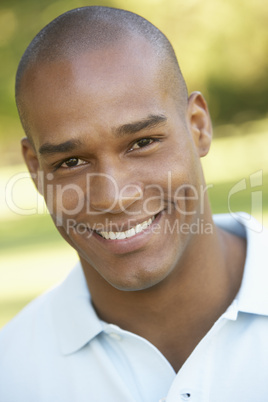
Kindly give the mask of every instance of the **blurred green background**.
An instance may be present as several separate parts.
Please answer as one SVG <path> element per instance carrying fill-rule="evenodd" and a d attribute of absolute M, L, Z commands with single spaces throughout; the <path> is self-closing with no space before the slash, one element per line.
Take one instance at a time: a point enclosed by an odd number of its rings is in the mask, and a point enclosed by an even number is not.
<path fill-rule="evenodd" d="M 214 185 L 209 191 L 213 212 L 228 212 L 228 193 L 235 184 L 245 179 L 246 189 L 232 196 L 230 207 L 232 211 L 245 210 L 268 225 L 268 140 L 267 129 L 268 81 L 267 77 L 268 51 L 268 8 L 265 0 L 135 0 L 89 1 L 67 0 L 54 1 L 48 0 L 0 0 L 0 58 L 1 62 L 0 79 L 0 220 L 0 327 L 33 298 L 58 281 L 71 269 L 77 258 L 74 251 L 61 239 L 47 214 L 42 213 L 45 209 L 26 174 L 21 155 L 19 141 L 23 134 L 17 115 L 14 99 L 14 78 L 19 60 L 30 41 L 43 26 L 60 14 L 72 8 L 89 5 L 103 5 L 122 8 L 138 13 L 148 19 L 162 30 L 173 44 L 189 89 L 202 91 L 207 100 L 214 125 L 214 142 L 210 153 L 203 162 L 207 183 Z M 12 194 L 15 206 L 29 210 L 38 204 L 38 214 L 23 216 L 9 209 L 5 197 L 5 190 L 9 187 L 13 176 L 19 173 L 23 174 Z M 262 191 L 263 206 L 252 210 L 251 191 Z M 256 172 L 261 180 L 252 188 L 251 175 Z"/>

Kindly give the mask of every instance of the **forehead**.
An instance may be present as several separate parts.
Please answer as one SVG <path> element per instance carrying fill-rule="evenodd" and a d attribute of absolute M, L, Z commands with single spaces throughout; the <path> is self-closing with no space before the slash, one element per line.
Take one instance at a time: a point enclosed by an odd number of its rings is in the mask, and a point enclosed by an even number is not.
<path fill-rule="evenodd" d="M 48 63 L 37 64 L 30 69 L 26 73 L 22 83 L 24 105 L 33 133 L 45 134 L 55 132 L 56 125 L 63 127 L 68 125 L 68 131 L 74 124 L 78 127 L 84 119 L 100 123 L 119 125 L 140 117 L 146 115 L 162 112 L 163 105 L 160 104 L 166 96 L 167 90 L 163 84 L 163 71 L 154 51 L 150 45 L 144 40 L 130 40 L 117 43 L 92 51 L 84 52 L 77 58 L 70 58 L 56 60 Z"/>
<path fill-rule="evenodd" d="M 81 89 L 87 83 L 91 93 L 108 95 L 108 90 L 115 91 L 121 87 L 126 91 L 131 88 L 134 82 L 139 86 L 139 90 L 145 89 L 147 83 L 148 86 L 154 85 L 158 86 L 158 80 L 160 79 L 159 68 L 159 62 L 151 46 L 144 40 L 134 41 L 136 40 L 129 40 L 126 42 L 119 42 L 104 48 L 97 49 L 92 52 L 85 52 L 76 60 L 72 64 L 72 74 L 75 79 L 74 83 L 77 88 Z"/>
<path fill-rule="evenodd" d="M 54 51 L 52 59 L 41 56 L 36 62 L 30 63 L 22 79 L 22 85 L 28 83 L 24 87 L 23 92 L 27 91 L 29 84 L 33 82 L 33 77 L 36 83 L 40 85 L 40 80 L 44 80 L 48 83 L 53 80 L 54 84 L 58 82 L 60 86 L 63 79 L 66 78 L 69 72 L 69 79 L 75 77 L 76 81 L 88 79 L 99 79 L 111 81 L 117 78 L 123 79 L 127 75 L 139 76 L 149 74 L 159 69 L 160 65 L 156 50 L 148 41 L 141 37 L 134 36 L 112 42 L 107 45 L 102 45 L 98 47 L 90 45 L 82 50 L 73 49 L 72 44 L 68 50 L 60 52 L 60 56 L 56 56 Z M 54 75 L 52 70 L 56 70 Z M 60 72 L 64 74 L 56 74 Z"/>

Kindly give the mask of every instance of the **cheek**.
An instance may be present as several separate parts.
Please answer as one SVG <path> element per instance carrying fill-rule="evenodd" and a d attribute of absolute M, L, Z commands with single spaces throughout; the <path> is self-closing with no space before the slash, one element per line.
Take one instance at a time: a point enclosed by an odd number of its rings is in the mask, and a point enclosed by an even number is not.
<path fill-rule="evenodd" d="M 68 218 L 73 219 L 85 208 L 85 191 L 83 187 L 75 183 L 63 184 L 56 184 L 46 183 L 44 195 L 48 209 L 54 220 L 58 225 L 62 225 Z"/>
<path fill-rule="evenodd" d="M 190 152 L 188 147 L 187 152 L 175 152 L 175 146 L 173 151 L 170 155 L 159 163 L 160 169 L 159 168 L 158 184 L 163 190 L 165 200 L 174 203 L 178 212 L 181 214 L 190 215 L 194 215 L 197 211 L 203 189 L 202 171 L 199 159 L 194 152 Z"/>

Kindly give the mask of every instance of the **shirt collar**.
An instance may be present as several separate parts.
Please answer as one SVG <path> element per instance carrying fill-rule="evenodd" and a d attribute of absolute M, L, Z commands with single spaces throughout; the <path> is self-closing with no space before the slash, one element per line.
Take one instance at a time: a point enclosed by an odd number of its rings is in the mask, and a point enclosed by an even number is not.
<path fill-rule="evenodd" d="M 59 343 L 60 349 L 63 354 L 70 354 L 77 351 L 89 342 L 103 330 L 103 325 L 96 313 L 91 303 L 89 290 L 88 289 L 83 271 L 80 263 L 78 263 L 65 280 L 53 293 L 51 303 L 51 310 L 53 323 Z"/>
<path fill-rule="evenodd" d="M 251 216 L 245 213 L 238 213 L 230 215 L 226 214 L 216 215 L 214 218 L 216 224 L 225 230 L 246 238 L 247 240 L 247 250 L 246 259 L 243 277 L 239 292 L 233 302 L 224 314 L 224 318 L 236 319 L 238 312 L 262 315 L 268 315 L 268 294 L 267 290 L 268 276 L 267 254 L 268 236 L 268 231 Z"/>

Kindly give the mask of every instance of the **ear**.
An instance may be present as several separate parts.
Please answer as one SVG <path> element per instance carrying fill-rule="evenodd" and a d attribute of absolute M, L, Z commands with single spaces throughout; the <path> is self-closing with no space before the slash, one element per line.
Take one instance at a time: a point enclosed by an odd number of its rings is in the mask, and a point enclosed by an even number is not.
<path fill-rule="evenodd" d="M 205 156 L 208 152 L 210 148 L 212 137 L 212 126 L 207 104 L 204 98 L 200 92 L 193 92 L 190 96 L 188 100 L 187 119 L 189 126 L 190 132 L 191 132 L 197 149 L 200 157 Z"/>
<path fill-rule="evenodd" d="M 43 186 L 41 182 L 40 168 L 39 163 L 36 152 L 33 145 L 32 144 L 29 140 L 29 139 L 25 137 L 21 141 L 22 153 L 26 164 L 31 175 L 33 181 L 38 191 L 42 194 L 44 194 L 42 190 Z"/>

